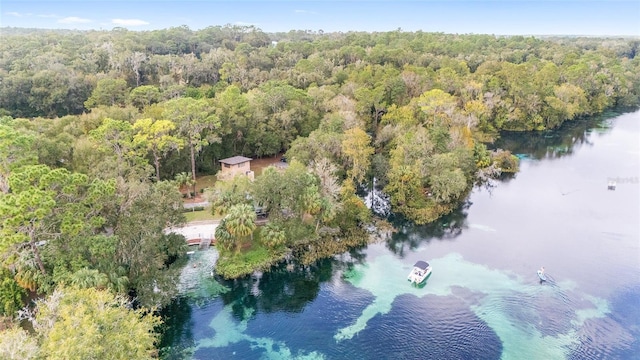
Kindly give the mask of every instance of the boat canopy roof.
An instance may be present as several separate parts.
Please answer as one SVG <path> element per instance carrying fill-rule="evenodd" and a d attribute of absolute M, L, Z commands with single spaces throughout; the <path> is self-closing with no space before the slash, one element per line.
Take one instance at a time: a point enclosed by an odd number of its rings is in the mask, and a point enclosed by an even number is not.
<path fill-rule="evenodd" d="M 422 270 L 426 270 L 429 266 L 429 264 L 427 262 L 423 261 L 417 261 L 414 266 L 415 267 L 422 269 Z"/>

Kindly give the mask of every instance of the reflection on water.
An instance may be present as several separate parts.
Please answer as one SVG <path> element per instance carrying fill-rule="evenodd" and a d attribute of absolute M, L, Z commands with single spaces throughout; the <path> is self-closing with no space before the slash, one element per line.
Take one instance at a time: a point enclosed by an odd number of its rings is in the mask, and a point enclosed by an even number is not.
<path fill-rule="evenodd" d="M 396 230 L 386 244 L 388 249 L 399 256 L 404 256 L 406 252 L 414 251 L 420 246 L 426 246 L 433 240 L 452 240 L 459 236 L 467 225 L 465 223 L 468 209 L 472 203 L 466 200 L 461 206 L 433 223 L 418 226 L 400 216 L 394 216 L 389 219 Z"/>
<path fill-rule="evenodd" d="M 508 149 L 522 159 L 534 159 L 536 160 L 558 158 L 572 155 L 576 151 L 585 146 L 594 146 L 592 134 L 605 135 L 610 132 L 612 125 L 612 118 L 620 114 L 614 111 L 608 111 L 603 114 L 583 119 L 565 122 L 559 130 L 545 131 L 537 133 L 511 132 L 505 132 L 501 134 L 499 139 L 489 147 L 496 148 Z"/>
<path fill-rule="evenodd" d="M 492 189 L 476 188 L 464 205 L 436 223 L 418 227 L 398 218 L 390 219 L 397 230 L 387 241 L 306 266 L 282 263 L 270 272 L 228 282 L 211 277 L 201 263 L 208 255 L 196 254 L 184 279 L 184 296 L 168 308 L 163 357 L 174 359 L 364 359 L 376 358 L 547 359 L 634 358 L 640 351 L 640 273 L 639 184 L 622 184 L 614 191 L 606 190 L 606 177 L 629 176 L 640 172 L 640 111 L 611 119 L 605 117 L 569 123 L 559 132 L 535 135 L 511 134 L 503 136 L 499 145 L 522 156 L 521 173 L 500 182 Z M 415 260 L 428 260 L 434 271 L 423 287 L 410 286 L 406 278 Z M 551 281 L 540 283 L 535 271 L 543 264 Z"/>

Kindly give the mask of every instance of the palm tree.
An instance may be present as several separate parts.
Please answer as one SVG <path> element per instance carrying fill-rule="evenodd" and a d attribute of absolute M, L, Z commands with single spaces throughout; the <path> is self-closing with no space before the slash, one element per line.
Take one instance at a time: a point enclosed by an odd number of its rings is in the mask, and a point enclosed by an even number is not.
<path fill-rule="evenodd" d="M 318 187 L 316 185 L 312 185 L 306 189 L 304 194 L 302 196 L 303 216 L 304 218 L 304 214 L 308 214 L 314 216 L 320 212 L 322 208 L 322 200 L 318 191 Z"/>
<path fill-rule="evenodd" d="M 226 223 L 226 228 L 232 237 L 240 239 L 250 235 L 253 240 L 253 232 L 256 227 L 255 221 L 256 219 L 256 215 L 253 206 L 246 204 L 237 204 L 230 207 L 227 216 L 225 217 Z"/>
<path fill-rule="evenodd" d="M 195 181 L 191 175 L 191 173 L 183 172 L 182 172 L 175 175 L 175 181 L 182 192 L 182 189 L 186 187 L 187 191 L 187 197 L 191 199 L 191 192 L 189 188 L 194 185 L 195 185 Z"/>
<path fill-rule="evenodd" d="M 227 228 L 227 223 L 226 218 L 223 218 L 218 226 L 216 227 L 215 232 L 216 247 L 222 250 L 230 251 L 234 247 L 235 243 L 235 239 L 229 232 Z"/>
<path fill-rule="evenodd" d="M 118 266 L 115 270 L 107 274 L 110 283 L 109 287 L 113 290 L 120 293 L 124 293 L 128 289 L 129 283 L 129 278 L 125 275 L 126 271 L 123 266 Z"/>
<path fill-rule="evenodd" d="M 274 249 L 284 244 L 286 240 L 285 232 L 281 229 L 274 223 L 268 223 L 262 230 L 261 235 L 262 233 L 262 241 L 269 249 Z"/>
<path fill-rule="evenodd" d="M 94 269 L 82 268 L 71 275 L 71 284 L 80 288 L 105 288 L 109 281 L 108 276 Z"/>

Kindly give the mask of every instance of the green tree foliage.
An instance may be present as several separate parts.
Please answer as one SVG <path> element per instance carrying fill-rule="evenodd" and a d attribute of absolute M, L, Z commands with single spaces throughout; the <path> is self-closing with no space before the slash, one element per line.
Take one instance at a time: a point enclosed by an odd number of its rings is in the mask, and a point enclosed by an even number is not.
<path fill-rule="evenodd" d="M 21 286 L 32 290 L 49 282 L 50 269 L 46 265 L 47 259 L 42 256 L 47 254 L 47 248 L 102 226 L 106 220 L 99 214 L 104 198 L 114 194 L 114 182 L 90 181 L 86 175 L 69 172 L 65 169 L 51 169 L 43 165 L 23 167 L 11 174 L 9 181 L 11 192 L 0 196 L 0 219 L 2 219 L 0 249 L 5 265 L 12 264 L 17 268 L 17 277 Z M 51 255 L 51 261 L 55 261 L 55 254 Z M 39 248 L 44 245 L 44 252 Z"/>
<path fill-rule="evenodd" d="M 227 228 L 226 219 L 227 218 L 223 218 L 220 222 L 216 228 L 215 232 L 216 246 L 221 250 L 229 252 L 237 247 L 237 239 L 231 235 Z"/>
<path fill-rule="evenodd" d="M 110 280 L 107 275 L 95 269 L 82 268 L 71 275 L 71 279 L 70 284 L 75 287 L 83 289 L 92 288 L 105 288 Z"/>
<path fill-rule="evenodd" d="M 457 99 L 453 96 L 439 89 L 435 89 L 424 93 L 416 100 L 421 110 L 425 113 L 427 121 L 432 124 L 441 125 L 450 125 L 457 106 Z"/>
<path fill-rule="evenodd" d="M 248 137 L 247 141 L 257 146 L 252 150 L 258 156 L 278 154 L 282 149 L 287 149 L 289 144 L 299 136 L 306 136 L 317 127 L 319 115 L 312 111 L 311 100 L 305 92 L 292 86 L 275 81 L 270 81 L 250 91 L 247 96 L 253 111 L 253 117 L 257 119 L 264 119 L 258 125 L 254 126 Z"/>
<path fill-rule="evenodd" d="M 196 178 L 196 156 L 203 148 L 211 143 L 220 141 L 219 131 L 220 127 L 220 119 L 213 113 L 213 109 L 206 99 L 179 98 L 168 101 L 165 105 L 165 111 L 164 116 L 174 122 L 177 128 L 177 136 L 184 141 L 190 152 L 191 164 L 191 171 L 195 183 Z M 195 193 L 195 184 L 193 190 Z"/>
<path fill-rule="evenodd" d="M 113 106 L 115 105 L 124 106 L 127 100 L 128 92 L 126 81 L 121 79 L 116 79 L 106 78 L 98 81 L 96 86 L 91 95 L 85 102 L 85 108 L 90 109 L 99 106 Z"/>
<path fill-rule="evenodd" d="M 3 31 L 2 58 L 3 81 L 0 86 L 0 106 L 15 116 L 49 116 L 82 113 L 84 103 L 90 96 L 93 83 L 98 90 L 100 81 L 118 79 L 131 87 L 154 86 L 162 90 L 165 100 L 181 94 L 188 88 L 197 89 L 205 85 L 215 89 L 234 83 L 243 92 L 248 92 L 271 80 L 284 80 L 294 88 L 307 90 L 315 86 L 334 85 L 352 93 L 358 104 L 358 112 L 365 124 L 374 121 L 393 103 L 402 106 L 426 91 L 436 88 L 455 96 L 468 96 L 462 89 L 474 81 L 482 86 L 477 100 L 486 99 L 498 130 L 506 125 L 533 129 L 539 120 L 529 110 L 546 111 L 545 97 L 552 95 L 553 86 L 569 83 L 584 90 L 588 102 L 580 110 L 589 114 L 613 105 L 635 105 L 638 101 L 638 62 L 634 61 L 636 44 L 633 39 L 587 39 L 512 37 L 507 39 L 495 36 L 399 32 L 334 34 L 294 32 L 268 35 L 252 27 L 225 26 L 192 31 L 181 27 L 145 33 L 127 32 L 83 32 L 45 33 L 41 30 Z M 271 47 L 269 37 L 280 41 L 276 47 Z M 107 96 L 102 103 L 116 103 Z M 532 87 L 523 79 L 531 79 Z"/>
<path fill-rule="evenodd" d="M 252 202 L 250 194 L 251 192 L 251 185 L 249 179 L 243 176 L 237 176 L 229 180 L 221 181 L 216 182 L 215 187 L 207 192 L 207 196 L 212 204 L 212 213 L 215 215 L 226 215 L 232 206 L 240 204 L 251 204 Z"/>
<path fill-rule="evenodd" d="M 35 136 L 19 131 L 10 125 L 14 122 L 9 118 L 3 118 L 0 124 L 0 193 L 7 193 L 9 189 L 9 185 L 8 181 L 9 175 L 12 170 L 24 165 L 33 165 L 37 163 L 37 154 L 35 148 Z"/>
<path fill-rule="evenodd" d="M 315 201 L 318 190 L 318 178 L 311 173 L 300 163 L 296 161 L 292 161 L 288 167 L 282 173 L 273 167 L 266 169 L 261 176 L 256 179 L 252 193 L 255 203 L 263 205 L 269 213 L 278 216 L 303 218 Z"/>
<path fill-rule="evenodd" d="M 38 335 L 42 340 L 40 347 L 40 355 L 48 359 L 150 359 L 156 357 L 155 344 L 157 340 L 155 329 L 160 323 L 160 318 L 143 309 L 132 310 L 128 298 L 116 296 L 109 292 L 92 288 L 86 289 L 64 288 L 54 292 L 50 297 L 38 303 L 34 326 Z"/>
<path fill-rule="evenodd" d="M 408 216 L 413 220 L 417 222 L 426 222 L 410 216 L 411 210 L 423 208 L 427 206 L 421 177 L 419 173 L 419 169 L 414 166 L 403 165 L 401 166 L 393 167 L 388 175 L 388 183 L 384 191 L 391 196 L 391 202 L 393 209 Z"/>
<path fill-rule="evenodd" d="M 491 153 L 491 157 L 493 162 L 502 172 L 507 173 L 516 173 L 519 168 L 519 161 L 517 157 L 513 155 L 508 151 L 499 149 Z"/>
<path fill-rule="evenodd" d="M 256 214 L 253 206 L 245 203 L 239 203 L 230 207 L 227 214 L 216 228 L 215 234 L 216 238 L 216 245 L 220 247 L 222 251 L 239 251 L 247 237 L 251 237 L 253 241 L 253 233 L 256 229 Z"/>
<path fill-rule="evenodd" d="M 166 120 L 154 120 L 150 118 L 144 118 L 136 121 L 133 125 L 133 130 L 137 132 L 133 135 L 133 143 L 136 147 L 144 149 L 151 153 L 155 167 L 156 173 L 156 180 L 160 181 L 160 160 L 167 155 L 167 153 L 173 150 L 180 150 L 183 146 L 183 141 L 174 135 L 176 126 L 172 121 Z"/>
<path fill-rule="evenodd" d="M 195 185 L 193 178 L 193 176 L 189 173 L 185 172 L 181 172 L 181 173 L 176 174 L 174 180 L 181 191 L 184 189 L 188 198 L 192 197 L 191 187 Z"/>
<path fill-rule="evenodd" d="M 230 235 L 238 239 L 241 239 L 252 235 L 256 227 L 255 223 L 256 215 L 254 208 L 248 204 L 236 204 L 229 208 L 229 210 L 226 216 L 226 227 Z"/>
<path fill-rule="evenodd" d="M 414 32 L 348 33 L 343 34 L 301 31 L 268 35 L 256 28 L 230 25 L 193 31 L 185 26 L 150 32 L 112 31 L 84 32 L 4 29 L 0 50 L 0 113 L 22 119 L 0 118 L 0 224 L 2 261 L 11 281 L 2 284 L 10 304 L 19 296 L 14 287 L 50 292 L 54 284 L 65 283 L 132 293 L 144 305 L 162 304 L 173 295 L 184 239 L 164 234 L 163 229 L 182 222 L 180 196 L 175 183 L 151 182 L 155 167 L 155 180 L 184 173 L 194 186 L 197 173 L 214 173 L 220 158 L 241 154 L 258 158 L 287 151 L 288 169 L 267 169 L 252 183 L 245 179 L 218 186 L 211 195 L 215 210 L 225 215 L 235 206 L 259 206 L 266 210 L 271 228 L 257 231 L 251 250 L 274 254 L 291 250 L 305 261 L 343 251 L 364 239 L 358 227 L 371 215 L 354 191 L 373 174 L 377 186 L 391 196 L 392 210 L 420 223 L 432 221 L 456 207 L 477 179 L 518 170 L 517 158 L 503 151 L 488 152 L 482 142 L 493 140 L 503 131 L 547 130 L 614 106 L 637 106 L 640 101 L 640 66 L 635 39 L 505 37 Z M 224 226 L 220 227 L 219 243 L 234 237 Z M 92 192 L 108 183 L 109 192 Z M 177 152 L 182 142 L 189 152 Z M 41 174 L 27 180 L 25 173 Z M 48 165 L 36 172 L 35 164 Z M 231 240 L 229 250 L 239 246 Z"/>
<path fill-rule="evenodd" d="M 143 85 L 132 89 L 129 94 L 128 99 L 131 104 L 140 110 L 150 106 L 155 103 L 159 102 L 161 99 L 161 95 L 160 91 L 156 86 L 150 85 Z"/>
<path fill-rule="evenodd" d="M 315 130 L 307 137 L 299 137 L 291 144 L 291 148 L 287 152 L 287 158 L 296 160 L 306 165 L 311 164 L 315 159 L 324 158 L 334 161 L 338 161 L 341 157 L 342 153 L 342 143 L 343 137 L 342 130 L 338 131 L 331 129 L 323 129 L 321 125 L 319 129 Z M 343 126 L 340 123 L 340 128 Z"/>
<path fill-rule="evenodd" d="M 120 293 L 135 292 L 140 303 L 146 305 L 164 304 L 175 294 L 178 271 L 185 245 L 183 237 L 163 234 L 165 227 L 180 224 L 183 220 L 181 197 L 174 184 L 165 181 L 152 184 L 147 181 L 126 183 L 122 177 L 117 180 L 90 180 L 87 175 L 37 165 L 23 167 L 11 173 L 9 180 L 10 192 L 0 196 L 1 243 L 0 250 L 3 265 L 14 270 L 17 284 L 26 290 L 46 292 L 55 284 L 64 283 L 85 287 L 109 288 Z M 2 288 L 11 290 L 9 282 Z"/>
<path fill-rule="evenodd" d="M 438 202 L 445 203 L 458 199 L 467 187 L 467 181 L 461 169 L 457 168 L 453 170 L 448 169 L 438 172 L 430 177 L 431 190 L 432 190 L 434 199 Z"/>
<path fill-rule="evenodd" d="M 231 149 L 234 154 L 247 154 L 251 151 L 250 145 L 246 140 L 252 130 L 253 120 L 250 113 L 250 108 L 248 99 L 241 94 L 240 88 L 234 85 L 231 85 L 216 95 L 214 100 L 215 104 L 215 112 L 221 121 L 222 131 L 225 135 L 222 141 L 231 143 Z"/>
<path fill-rule="evenodd" d="M 11 271 L 4 268 L 0 268 L 0 316 L 13 316 L 23 305 L 23 299 L 27 293 L 20 287 L 14 278 L 15 274 Z"/>
<path fill-rule="evenodd" d="M 135 292 L 138 301 L 145 306 L 158 306 L 166 304 L 175 295 L 180 267 L 183 263 L 186 244 L 184 237 L 173 234 L 166 235 L 163 229 L 183 224 L 184 218 L 181 196 L 172 182 L 164 181 L 153 183 L 152 182 L 119 184 L 116 193 L 112 200 L 107 224 L 113 229 L 113 234 L 117 240 L 113 264 L 110 277 L 122 274 L 128 281 L 128 288 Z"/>
<path fill-rule="evenodd" d="M 269 223 L 261 229 L 261 238 L 263 242 L 266 247 L 272 249 L 276 249 L 280 247 L 285 244 L 286 240 L 286 235 L 285 231 L 280 228 L 281 227 L 276 224 L 272 222 Z"/>
<path fill-rule="evenodd" d="M 121 176 L 127 176 L 136 166 L 144 162 L 140 155 L 136 150 L 136 145 L 133 138 L 135 132 L 131 123 L 127 121 L 104 118 L 101 125 L 97 129 L 90 131 L 89 136 L 96 142 L 96 146 L 102 153 L 103 158 L 94 170 L 96 174 L 116 177 Z"/>

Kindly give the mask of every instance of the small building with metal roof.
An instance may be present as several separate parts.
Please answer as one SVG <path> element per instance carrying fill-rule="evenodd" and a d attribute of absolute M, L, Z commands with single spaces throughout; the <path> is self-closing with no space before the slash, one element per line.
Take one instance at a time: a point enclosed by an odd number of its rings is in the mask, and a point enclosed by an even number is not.
<path fill-rule="evenodd" d="M 249 176 L 253 181 L 253 172 L 250 167 L 250 163 L 252 159 L 247 157 L 241 156 L 235 156 L 228 158 L 219 160 L 221 166 L 221 170 L 218 177 L 221 179 L 229 179 L 234 177 L 237 175 L 244 175 Z"/>

